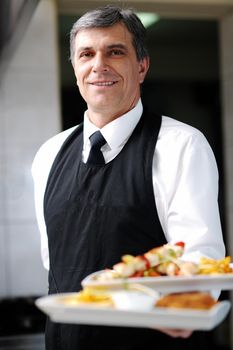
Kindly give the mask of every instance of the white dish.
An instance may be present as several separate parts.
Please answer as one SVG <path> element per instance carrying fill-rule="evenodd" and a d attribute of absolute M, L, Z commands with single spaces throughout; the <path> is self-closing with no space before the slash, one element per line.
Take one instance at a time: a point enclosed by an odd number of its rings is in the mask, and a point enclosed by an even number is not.
<path fill-rule="evenodd" d="M 89 275 L 83 279 L 82 283 L 82 287 L 93 286 L 101 286 L 109 288 L 122 288 L 122 286 L 129 285 L 133 283 L 142 284 L 146 286 L 156 290 L 160 292 L 164 292 L 169 293 L 189 291 L 220 290 L 233 290 L 233 273 L 213 275 L 204 275 L 184 276 L 180 276 L 144 277 L 138 277 L 123 279 L 96 280 L 97 276 L 104 272 L 103 271 L 99 271 Z"/>
<path fill-rule="evenodd" d="M 211 330 L 221 323 L 227 315 L 230 309 L 230 301 L 223 301 L 218 303 L 209 310 L 176 309 L 155 307 L 152 311 L 147 311 L 119 310 L 109 307 L 96 307 L 92 305 L 67 305 L 61 302 L 62 298 L 69 296 L 73 296 L 77 293 L 67 293 L 42 297 L 36 300 L 37 307 L 45 313 L 55 322 L 75 324 L 103 325 L 114 326 L 148 327 L 184 329 L 201 330 Z"/>
<path fill-rule="evenodd" d="M 130 284 L 127 289 L 115 290 L 110 291 L 114 304 L 117 309 L 124 310 L 147 311 L 153 309 L 155 304 L 159 297 L 159 293 L 150 288 L 143 285 L 137 284 Z"/>

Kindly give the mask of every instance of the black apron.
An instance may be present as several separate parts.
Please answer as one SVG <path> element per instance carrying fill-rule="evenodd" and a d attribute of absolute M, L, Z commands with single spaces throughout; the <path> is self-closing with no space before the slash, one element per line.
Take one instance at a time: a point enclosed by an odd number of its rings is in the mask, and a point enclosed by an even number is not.
<path fill-rule="evenodd" d="M 128 141 L 120 153 L 110 162 L 103 166 L 83 164 L 82 159 L 83 133 L 82 125 L 75 129 L 64 143 L 54 162 L 48 179 L 44 202 L 44 211 L 47 230 L 50 260 L 49 281 L 49 293 L 75 292 L 81 290 L 81 280 L 92 272 L 109 267 L 120 261 L 122 254 L 139 255 L 152 248 L 167 243 L 158 216 L 154 198 L 152 179 L 152 164 L 154 152 L 161 123 L 161 117 L 144 112 L 142 117 Z M 174 339 L 154 330 L 140 328 L 57 324 L 48 320 L 46 328 L 46 350 L 90 350 L 94 349 L 107 350 L 111 349 L 120 350 L 133 350 L 145 348 L 154 343 L 156 349 L 175 348 L 188 350 L 192 342 L 180 339 Z"/>

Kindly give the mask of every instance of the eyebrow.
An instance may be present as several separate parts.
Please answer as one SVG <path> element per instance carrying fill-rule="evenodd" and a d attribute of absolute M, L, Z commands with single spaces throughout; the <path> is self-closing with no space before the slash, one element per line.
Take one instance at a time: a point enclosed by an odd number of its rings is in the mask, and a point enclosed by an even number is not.
<path fill-rule="evenodd" d="M 116 44 L 107 45 L 107 49 L 119 48 L 122 49 L 127 50 L 127 49 L 126 45 L 125 45 L 121 43 L 114 43 Z M 95 49 L 91 46 L 83 47 L 85 46 L 78 48 L 77 51 L 78 52 L 86 51 Z"/>
<path fill-rule="evenodd" d="M 108 49 L 119 48 L 127 50 L 125 49 L 127 49 L 126 45 L 119 43 L 115 43 L 117 44 L 112 44 L 107 46 Z"/>

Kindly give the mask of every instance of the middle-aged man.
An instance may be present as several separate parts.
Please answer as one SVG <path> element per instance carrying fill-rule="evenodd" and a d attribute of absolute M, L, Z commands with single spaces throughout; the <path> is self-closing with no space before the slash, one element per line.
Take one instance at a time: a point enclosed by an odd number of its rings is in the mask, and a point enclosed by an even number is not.
<path fill-rule="evenodd" d="M 225 253 L 218 208 L 218 173 L 213 153 L 203 134 L 192 127 L 171 118 L 152 113 L 153 105 L 147 109 L 142 103 L 140 89 L 149 68 L 149 59 L 145 44 L 145 29 L 133 11 L 112 6 L 108 6 L 85 13 L 73 26 L 71 33 L 71 58 L 79 90 L 87 105 L 83 123 L 53 137 L 42 146 L 35 157 L 32 170 L 35 184 L 36 212 L 41 235 L 43 265 L 49 270 L 49 293 L 74 292 L 80 290 L 82 279 L 89 274 L 117 263 L 123 254 L 139 255 L 154 247 L 169 242 L 184 241 L 186 245 L 186 259 L 197 260 L 202 254 L 219 260 Z M 109 350 L 164 349 L 207 349 L 201 334 L 186 330 L 152 329 L 56 324 L 48 320 L 46 328 L 46 350 Z M 96 159 L 91 144 L 98 154 Z"/>

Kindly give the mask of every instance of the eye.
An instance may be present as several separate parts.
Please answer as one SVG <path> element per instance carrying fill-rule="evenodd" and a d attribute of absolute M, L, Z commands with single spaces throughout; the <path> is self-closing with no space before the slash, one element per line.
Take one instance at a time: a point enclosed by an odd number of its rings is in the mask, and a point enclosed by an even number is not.
<path fill-rule="evenodd" d="M 85 52 L 81 52 L 79 56 L 79 58 L 85 58 L 83 59 L 93 57 L 94 53 L 93 55 L 93 52 L 89 51 L 83 51 Z"/>
<path fill-rule="evenodd" d="M 124 55 L 124 52 L 123 51 L 118 49 L 113 49 L 115 50 L 111 50 L 110 55 L 113 56 L 119 56 Z"/>

